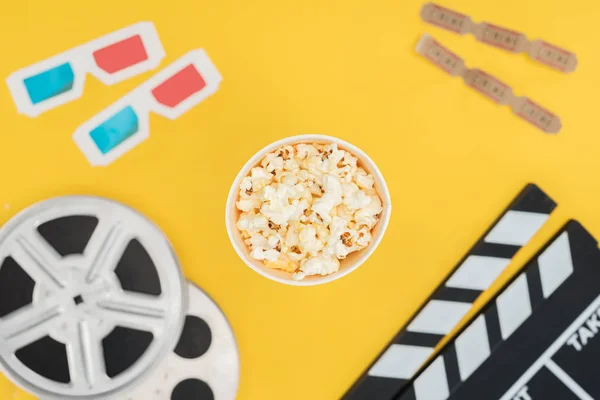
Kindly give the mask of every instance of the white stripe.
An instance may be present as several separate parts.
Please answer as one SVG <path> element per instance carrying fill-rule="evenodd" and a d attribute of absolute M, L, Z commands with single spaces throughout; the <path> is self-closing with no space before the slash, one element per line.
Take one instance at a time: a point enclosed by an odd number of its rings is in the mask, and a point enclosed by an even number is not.
<path fill-rule="evenodd" d="M 501 398 L 500 400 L 512 400 L 516 393 L 532 379 L 532 378 L 544 365 L 565 343 L 578 329 L 581 325 L 585 323 L 591 315 L 595 313 L 600 308 L 600 296 L 598 296 L 557 339 L 533 364 Z"/>
<path fill-rule="evenodd" d="M 368 375 L 388 378 L 405 379 L 410 379 L 427 360 L 432 353 L 434 349 L 426 347 L 393 344 L 377 361 L 369 371 Z"/>
<path fill-rule="evenodd" d="M 538 258 L 539 269 L 540 273 L 543 294 L 546 299 L 573 273 L 573 268 L 568 233 L 565 232 L 557 238 Z"/>
<path fill-rule="evenodd" d="M 407 328 L 408 331 L 441 334 L 445 335 L 451 332 L 471 308 L 471 303 L 466 303 L 438 300 L 431 300 L 415 318 Z"/>
<path fill-rule="evenodd" d="M 487 290 L 496 279 L 510 263 L 510 259 L 494 257 L 478 256 L 471 255 L 466 259 L 452 276 L 448 280 L 445 285 L 449 287 L 479 290 Z"/>
<path fill-rule="evenodd" d="M 415 394 L 416 400 L 446 400 L 449 396 L 449 389 L 446 374 L 443 357 L 439 356 L 432 362 L 428 368 L 423 371 L 414 383 Z"/>
<path fill-rule="evenodd" d="M 556 364 L 551 360 L 547 360 L 546 367 L 559 379 L 575 394 L 582 400 L 594 400 L 592 396 L 591 396 L 578 384 L 563 370 Z"/>
<path fill-rule="evenodd" d="M 496 301 L 500 326 L 503 340 L 505 340 L 531 315 L 532 310 L 526 274 L 522 274 L 506 289 L 499 295 Z"/>
<path fill-rule="evenodd" d="M 487 235 L 485 241 L 491 243 L 514 245 L 523 246 L 533 237 L 550 216 L 547 214 L 509 210 Z"/>
<path fill-rule="evenodd" d="M 491 354 L 485 320 L 482 314 L 455 340 L 455 345 L 461 380 L 465 381 Z"/>

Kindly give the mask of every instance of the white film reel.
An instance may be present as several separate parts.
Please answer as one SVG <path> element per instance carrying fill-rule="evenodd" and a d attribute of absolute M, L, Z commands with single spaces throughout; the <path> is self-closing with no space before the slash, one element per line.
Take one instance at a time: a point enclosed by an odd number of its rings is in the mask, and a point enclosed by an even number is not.
<path fill-rule="evenodd" d="M 128 395 L 119 397 L 119 400 L 234 400 L 239 386 L 240 363 L 236 341 L 232 330 L 225 316 L 219 308 L 205 293 L 191 282 L 188 290 L 189 294 L 188 309 L 182 335 L 176 348 L 153 374 Z"/>
<path fill-rule="evenodd" d="M 187 295 L 187 283 L 172 249 L 163 233 L 150 221 L 132 209 L 112 201 L 95 197 L 67 196 L 40 202 L 21 212 L 0 228 L 0 369 L 16 384 L 43 399 L 110 399 L 134 387 L 152 373 L 171 351 L 183 326 Z"/>

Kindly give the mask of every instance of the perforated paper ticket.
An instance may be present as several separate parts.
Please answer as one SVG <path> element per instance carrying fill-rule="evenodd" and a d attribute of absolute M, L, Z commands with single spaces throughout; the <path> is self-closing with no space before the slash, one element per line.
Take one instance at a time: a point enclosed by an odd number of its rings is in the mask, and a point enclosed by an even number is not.
<path fill-rule="evenodd" d="M 470 17 L 457 12 L 434 4 L 429 3 L 424 5 L 421 11 L 421 17 L 424 21 L 437 26 L 463 35 L 468 33 L 472 34 L 480 41 L 499 48 L 515 53 L 525 52 L 533 59 L 555 69 L 565 72 L 573 72 L 577 65 L 577 59 L 575 54 L 540 40 L 529 41 L 525 34 L 497 26 L 486 22 L 476 23 L 472 21 Z"/>
<path fill-rule="evenodd" d="M 470 69 L 466 67 L 464 60 L 440 44 L 428 35 L 424 35 L 417 45 L 416 51 L 453 76 L 461 76 L 465 83 L 500 105 L 509 105 L 515 114 L 547 133 L 558 133 L 562 126 L 560 120 L 557 116 L 526 97 L 516 97 L 509 86 L 496 78 L 479 69 Z"/>

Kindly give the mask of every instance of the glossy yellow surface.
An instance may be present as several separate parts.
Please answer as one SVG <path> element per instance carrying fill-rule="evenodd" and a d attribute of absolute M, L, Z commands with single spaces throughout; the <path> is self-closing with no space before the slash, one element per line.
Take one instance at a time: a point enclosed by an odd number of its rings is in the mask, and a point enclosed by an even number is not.
<path fill-rule="evenodd" d="M 444 3 L 479 20 L 491 21 L 576 51 L 581 62 L 575 74 L 565 75 L 531 62 L 525 55 L 516 56 L 427 25 L 419 19 L 420 0 L 323 0 L 281 1 L 277 0 L 133 1 L 28 0 L 3 3 L 0 15 L 0 77 L 83 42 L 141 20 L 154 21 L 167 52 L 163 66 L 194 47 L 204 47 L 225 77 L 218 94 L 174 122 L 152 115 L 150 139 L 107 168 L 91 168 L 70 138 L 77 126 L 149 77 L 151 72 L 109 88 L 88 78 L 84 98 L 32 119 L 17 114 L 6 86 L 0 86 L 0 177 L 0 224 L 28 205 L 56 195 L 83 194 L 105 196 L 133 206 L 157 222 L 173 242 L 188 277 L 205 289 L 223 308 L 236 333 L 243 361 L 239 400 L 327 400 L 338 399 L 526 182 L 536 182 L 560 204 L 551 221 L 500 278 L 505 281 L 569 218 L 576 218 L 600 238 L 600 172 L 597 90 L 600 85 L 600 54 L 595 31 L 600 15 L 600 3 L 580 0 L 506 0 L 502 2 L 459 0 Z M 386 178 L 393 200 L 392 220 L 380 248 L 368 262 L 351 275 L 324 286 L 301 288 L 284 286 L 261 277 L 239 261 L 228 240 L 224 222 L 224 207 L 229 187 L 239 169 L 253 153 L 274 140 L 302 133 L 321 133 L 340 137 L 362 148 L 376 161 Z M 562 117 L 564 128 L 558 136 L 547 136 L 430 64 L 413 52 L 417 40 L 427 31 L 468 61 L 509 83 L 518 95 L 528 95 Z M 0 399 L 20 400 L 31 398 L 0 377 Z"/>

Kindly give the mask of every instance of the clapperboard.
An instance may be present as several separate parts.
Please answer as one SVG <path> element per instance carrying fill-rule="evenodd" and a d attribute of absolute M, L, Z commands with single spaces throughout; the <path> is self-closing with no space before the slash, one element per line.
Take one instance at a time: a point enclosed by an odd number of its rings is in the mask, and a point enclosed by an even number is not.
<path fill-rule="evenodd" d="M 594 238 L 576 221 L 570 221 L 469 323 L 459 334 L 443 348 L 439 355 L 429 362 L 395 400 L 543 400 L 600 399 L 600 251 Z"/>
<path fill-rule="evenodd" d="M 347 392 L 343 397 L 344 400 L 392 400 L 410 381 L 432 354 L 437 344 L 457 326 L 479 296 L 494 283 L 496 279 L 508 266 L 517 252 L 526 245 L 545 223 L 556 206 L 555 202 L 534 184 L 529 184 L 522 190 L 456 266 L 415 315 L 396 335 L 391 342 Z"/>

